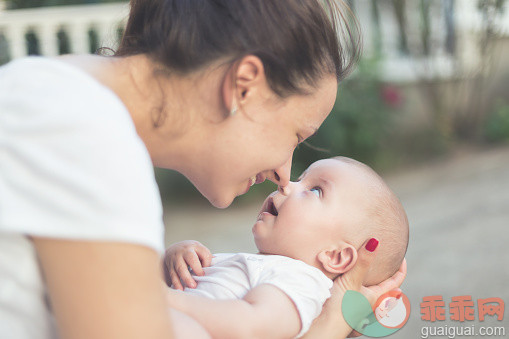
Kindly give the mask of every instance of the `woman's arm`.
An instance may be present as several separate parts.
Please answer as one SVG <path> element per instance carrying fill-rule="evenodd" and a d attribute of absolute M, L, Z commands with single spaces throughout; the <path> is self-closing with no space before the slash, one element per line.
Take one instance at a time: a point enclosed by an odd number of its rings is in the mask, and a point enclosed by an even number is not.
<path fill-rule="evenodd" d="M 345 322 L 341 309 L 341 303 L 344 295 L 347 290 L 352 290 L 361 292 L 368 300 L 373 305 L 380 296 L 387 292 L 400 287 L 404 280 L 406 275 L 406 261 L 404 260 L 398 272 L 388 279 L 375 286 L 363 287 L 362 283 L 368 271 L 369 267 L 376 255 L 376 250 L 372 252 L 365 249 L 366 242 L 358 252 L 358 259 L 356 265 L 348 272 L 334 280 L 334 284 L 331 290 L 331 296 L 325 303 L 321 314 L 313 323 L 310 329 L 303 338 L 309 339 L 334 338 L 336 339 L 348 337 L 352 332 L 352 328 Z"/>
<path fill-rule="evenodd" d="M 49 292 L 52 307 L 57 320 L 58 328 L 61 338 L 70 339 L 113 339 L 146 338 L 163 339 L 175 338 L 163 284 L 159 257 L 156 252 L 146 247 L 132 244 L 105 242 L 61 240 L 57 239 L 34 237 L 33 241 L 38 255 Z M 187 322 L 188 329 L 177 328 L 178 338 L 204 338 L 209 337 L 201 326 L 189 318 Z"/>

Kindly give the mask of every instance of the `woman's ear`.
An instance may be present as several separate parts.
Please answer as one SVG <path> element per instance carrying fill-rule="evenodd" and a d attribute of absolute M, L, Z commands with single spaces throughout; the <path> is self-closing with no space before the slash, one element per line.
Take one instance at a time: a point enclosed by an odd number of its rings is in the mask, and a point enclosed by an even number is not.
<path fill-rule="evenodd" d="M 343 244 L 341 248 L 335 248 L 324 250 L 319 253 L 317 257 L 318 260 L 326 271 L 335 274 L 342 274 L 348 272 L 355 264 L 357 260 L 357 250 L 352 245 L 348 244 Z"/>
<path fill-rule="evenodd" d="M 262 63 L 261 59 L 253 55 L 248 55 L 241 59 L 238 64 L 235 75 L 236 94 L 241 104 L 251 95 L 259 90 L 261 86 L 266 85 L 266 80 L 263 63 Z"/>
<path fill-rule="evenodd" d="M 260 93 L 260 90 L 268 88 L 263 65 L 261 59 L 253 55 L 247 55 L 230 67 L 230 68 L 225 75 L 222 87 L 222 96 L 224 101 L 224 105 L 230 113 L 236 108 L 240 108 L 254 93 Z"/>

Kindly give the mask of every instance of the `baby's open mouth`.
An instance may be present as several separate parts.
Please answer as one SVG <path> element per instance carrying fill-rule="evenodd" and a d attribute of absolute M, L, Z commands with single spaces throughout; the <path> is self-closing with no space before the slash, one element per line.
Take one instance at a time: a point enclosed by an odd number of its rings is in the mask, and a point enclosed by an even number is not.
<path fill-rule="evenodd" d="M 270 198 L 267 205 L 267 212 L 275 216 L 279 215 L 278 214 L 278 212 L 272 198 Z"/>

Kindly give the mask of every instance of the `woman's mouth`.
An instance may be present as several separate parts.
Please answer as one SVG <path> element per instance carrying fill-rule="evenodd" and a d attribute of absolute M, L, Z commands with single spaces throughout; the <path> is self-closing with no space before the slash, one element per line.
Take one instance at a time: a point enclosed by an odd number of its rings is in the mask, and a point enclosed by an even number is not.
<path fill-rule="evenodd" d="M 256 176 L 254 176 L 252 177 L 248 180 L 248 182 L 247 186 L 243 194 L 246 194 L 249 190 L 256 182 Z"/>
<path fill-rule="evenodd" d="M 266 178 L 265 177 L 263 174 L 259 173 L 258 174 L 253 176 L 248 180 L 248 184 L 244 194 L 248 192 L 250 188 L 251 187 L 255 184 L 258 184 L 264 182 Z"/>
<path fill-rule="evenodd" d="M 263 174 L 259 173 L 255 176 L 255 183 L 258 184 L 264 182 L 266 178 Z"/>

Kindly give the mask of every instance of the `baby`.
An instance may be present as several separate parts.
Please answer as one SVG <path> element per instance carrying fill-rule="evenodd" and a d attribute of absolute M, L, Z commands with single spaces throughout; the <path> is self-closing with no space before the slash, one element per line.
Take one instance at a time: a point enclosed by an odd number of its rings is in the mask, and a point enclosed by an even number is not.
<path fill-rule="evenodd" d="M 198 242 L 184 242 L 173 245 L 167 251 L 165 261 L 167 282 L 180 290 L 182 282 L 189 287 L 182 292 L 169 288 L 169 301 L 172 306 L 194 318 L 203 325 L 214 338 L 266 338 L 273 337 L 290 338 L 303 335 L 309 328 L 313 320 L 320 314 L 323 303 L 329 297 L 333 279 L 349 271 L 356 263 L 359 249 L 369 239 L 366 248 L 373 251 L 379 243 L 378 253 L 367 274 L 363 284 L 367 286 L 379 283 L 393 275 L 399 268 L 404 258 L 408 242 L 408 221 L 401 203 L 380 177 L 369 167 L 350 158 L 336 157 L 315 162 L 305 171 L 298 180 L 278 189 L 266 198 L 252 230 L 259 254 L 217 254 L 212 258 L 209 251 Z M 188 267 L 193 271 L 192 279 Z"/>

